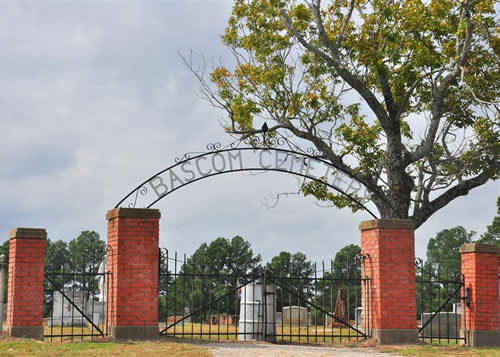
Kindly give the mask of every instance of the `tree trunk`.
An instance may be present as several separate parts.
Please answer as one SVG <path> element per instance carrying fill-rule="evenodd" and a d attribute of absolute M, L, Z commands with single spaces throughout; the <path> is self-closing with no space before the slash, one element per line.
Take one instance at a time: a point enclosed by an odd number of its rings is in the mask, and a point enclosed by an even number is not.
<path fill-rule="evenodd" d="M 378 207 L 382 218 L 392 218 L 405 219 L 409 217 L 409 211 L 411 199 L 411 195 L 414 183 L 410 175 L 406 173 L 404 164 L 403 163 L 403 152 L 401 142 L 396 140 L 389 140 L 387 151 L 387 175 L 389 188 L 387 193 L 388 203 L 384 204 L 383 207 Z"/>

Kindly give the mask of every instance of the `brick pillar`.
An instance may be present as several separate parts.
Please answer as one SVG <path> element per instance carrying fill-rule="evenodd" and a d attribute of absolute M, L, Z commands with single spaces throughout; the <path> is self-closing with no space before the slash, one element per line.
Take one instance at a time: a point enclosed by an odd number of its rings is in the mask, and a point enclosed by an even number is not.
<path fill-rule="evenodd" d="M 364 274 L 370 278 L 368 286 L 362 285 L 363 326 L 369 330 L 377 341 L 382 344 L 395 344 L 416 343 L 418 338 L 417 323 L 415 274 L 414 232 L 413 223 L 409 220 L 387 219 L 365 221 L 360 224 L 361 236 L 361 253 L 368 256 L 364 263 Z"/>
<path fill-rule="evenodd" d="M 156 209 L 116 208 L 107 212 L 108 226 L 108 242 L 109 248 L 107 262 L 108 270 L 111 274 L 107 293 L 108 319 L 111 329 L 111 335 L 115 338 L 137 339 L 146 338 L 155 338 L 159 336 L 158 317 L 158 275 L 159 253 L 159 226 L 160 212 Z"/>
<path fill-rule="evenodd" d="M 9 335 L 19 337 L 43 338 L 43 304 L 44 282 L 44 267 L 46 243 L 47 234 L 45 229 L 21 228 L 14 228 L 9 233 L 9 270 L 7 316 L 7 326 Z"/>
<path fill-rule="evenodd" d="M 471 243 L 460 246 L 461 260 L 461 271 L 464 276 L 465 281 L 465 285 L 468 290 L 469 306 L 466 306 L 462 301 L 462 311 L 466 311 L 465 318 L 462 315 L 462 329 L 465 327 L 468 332 L 468 344 L 474 346 L 500 346 L 500 333 L 499 308 L 498 301 L 499 297 L 498 280 L 498 256 L 500 249 L 494 245 L 488 244 L 482 244 Z"/>

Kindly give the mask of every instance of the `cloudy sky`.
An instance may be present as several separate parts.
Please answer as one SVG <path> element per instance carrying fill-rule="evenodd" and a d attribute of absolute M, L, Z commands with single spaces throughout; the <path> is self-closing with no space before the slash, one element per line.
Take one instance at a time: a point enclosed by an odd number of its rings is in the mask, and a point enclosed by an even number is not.
<path fill-rule="evenodd" d="M 188 55 L 193 51 L 194 62 L 201 64 L 204 57 L 208 62 L 231 61 L 230 53 L 221 45 L 220 38 L 231 9 L 231 0 L 168 1 L 13 1 L 0 0 L 0 130 L 2 141 L 0 152 L 0 242 L 6 239 L 12 227 L 45 227 L 51 239 L 72 240 L 83 230 L 94 230 L 106 237 L 105 213 L 136 185 L 156 172 L 171 165 L 176 157 L 187 151 L 200 151 L 211 141 L 230 142 L 218 123 L 226 115 L 199 98 L 199 85 L 177 53 Z M 291 176 L 275 173 L 263 175 L 230 174 L 208 179 L 178 191 L 156 204 L 162 213 L 160 240 L 163 247 L 191 254 L 201 243 L 220 237 L 243 236 L 265 260 L 283 250 L 303 252 L 314 261 L 328 260 L 347 243 L 359 244 L 358 222 L 370 218 L 369 214 L 317 207 L 311 199 L 290 196 L 273 209 L 266 208 L 262 201 L 278 192 L 296 190 L 296 180 Z M 452 203 L 433 217 L 416 232 L 417 256 L 424 257 L 427 240 L 442 229 L 462 225 L 481 234 L 496 213 L 495 201 L 500 192 L 499 184 L 491 182 Z"/>

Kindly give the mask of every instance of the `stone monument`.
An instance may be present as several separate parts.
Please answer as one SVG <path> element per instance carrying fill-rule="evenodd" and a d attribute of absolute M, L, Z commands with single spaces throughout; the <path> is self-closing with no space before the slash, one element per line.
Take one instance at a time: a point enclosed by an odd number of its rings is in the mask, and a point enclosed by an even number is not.
<path fill-rule="evenodd" d="M 67 299 L 63 295 L 60 291 L 54 291 L 53 296 L 53 311 L 52 316 L 48 321 L 48 326 L 64 326 L 83 327 L 87 326 L 87 320 L 78 310 L 79 309 L 84 313 L 87 301 L 87 294 L 83 291 L 73 291 L 70 289 L 64 289 L 64 294 L 73 301 L 73 304 Z M 79 308 L 76 309 L 74 305 L 75 305 Z"/>
<path fill-rule="evenodd" d="M 282 310 L 282 317 L 283 325 L 286 326 L 287 324 L 305 326 L 309 325 L 311 321 L 309 320 L 308 315 L 307 308 L 299 306 L 285 306 Z"/>

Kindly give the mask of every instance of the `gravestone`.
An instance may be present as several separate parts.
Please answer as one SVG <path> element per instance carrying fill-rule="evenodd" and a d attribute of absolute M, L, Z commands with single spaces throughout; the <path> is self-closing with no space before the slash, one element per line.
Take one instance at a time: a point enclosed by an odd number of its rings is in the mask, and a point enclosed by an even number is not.
<path fill-rule="evenodd" d="M 282 323 L 282 312 L 276 312 L 275 318 L 276 320 L 275 319 L 276 324 L 281 325 Z"/>
<path fill-rule="evenodd" d="M 101 324 L 104 323 L 105 316 L 106 304 L 104 301 L 93 301 L 93 303 L 90 299 L 86 305 L 86 312 L 85 312 L 88 317 L 92 316 L 92 320 L 95 325 Z"/>
<path fill-rule="evenodd" d="M 339 288 L 339 289 L 334 310 L 331 314 L 336 318 L 332 318 L 330 315 L 325 315 L 326 326 L 335 327 L 337 328 L 342 327 L 348 327 L 345 325 L 350 323 L 348 316 L 347 297 L 347 290 L 344 288 Z M 339 321 L 343 321 L 345 324 L 343 324 Z"/>
<path fill-rule="evenodd" d="M 98 274 L 104 274 L 98 276 L 96 280 L 97 280 L 98 287 L 99 291 L 98 297 L 99 301 L 101 301 L 105 302 L 106 300 L 106 296 L 107 292 L 105 280 L 106 275 L 104 275 L 106 273 L 106 257 L 104 257 L 98 268 Z"/>
<path fill-rule="evenodd" d="M 308 318 L 308 313 L 306 307 L 294 306 L 285 306 L 282 310 L 282 315 L 283 325 L 288 325 L 286 324 L 305 326 L 311 322 Z"/>
<path fill-rule="evenodd" d="M 167 326 L 173 324 L 178 321 L 181 321 L 175 325 L 180 326 L 184 326 L 184 324 L 191 323 L 190 309 L 186 306 L 184 309 L 184 315 L 174 315 L 168 316 L 167 321 Z M 210 323 L 212 322 L 212 318 L 216 318 L 215 322 L 216 320 L 217 322 L 217 316 L 219 315 L 211 315 L 208 321 L 206 322 Z"/>
<path fill-rule="evenodd" d="M 99 293 L 93 296 L 97 298 L 97 301 L 92 301 L 90 298 L 86 306 L 87 310 L 85 312 L 86 316 L 91 317 L 92 321 L 95 325 L 103 324 L 105 320 L 106 312 L 106 298 L 107 290 L 106 275 L 104 275 L 106 272 L 106 258 L 105 256 L 99 265 L 98 270 L 98 274 L 103 274 L 97 276 L 96 280 L 97 286 Z"/>
<path fill-rule="evenodd" d="M 348 310 L 347 305 L 347 292 L 346 288 L 339 288 L 334 311 L 333 315 L 338 319 L 333 321 L 333 326 L 335 327 L 339 327 L 341 323 L 337 320 L 339 320 L 349 324 Z"/>
<path fill-rule="evenodd" d="M 425 327 L 423 331 L 424 337 L 449 337 L 451 338 L 460 337 L 461 314 L 453 312 L 440 312 L 435 316 L 429 324 Z M 424 326 L 434 313 L 422 313 L 422 326 Z"/>
<path fill-rule="evenodd" d="M 82 291 L 75 292 L 69 289 L 65 289 L 64 294 L 72 300 L 73 304 L 58 291 L 54 291 L 53 298 L 53 311 L 52 316 L 48 321 L 48 326 L 61 326 L 86 327 L 88 321 L 83 316 L 74 306 L 75 304 L 81 311 L 85 311 L 85 306 L 87 302 L 87 293 Z"/>
<path fill-rule="evenodd" d="M 362 324 L 362 307 L 357 307 L 355 310 L 355 323 L 358 327 L 359 326 Z"/>

